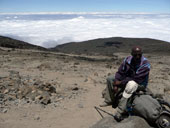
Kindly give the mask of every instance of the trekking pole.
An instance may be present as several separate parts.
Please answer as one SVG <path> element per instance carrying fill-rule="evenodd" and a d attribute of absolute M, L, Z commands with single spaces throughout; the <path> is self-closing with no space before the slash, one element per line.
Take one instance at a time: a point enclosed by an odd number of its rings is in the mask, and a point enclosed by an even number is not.
<path fill-rule="evenodd" d="M 95 106 L 94 107 L 103 119 L 104 117 L 101 113 L 100 111 L 101 111 L 111 116 L 114 117 L 114 115 L 105 111 L 105 110 L 100 109 L 100 108 Z M 101 110 L 99 111 L 99 110 Z"/>
<path fill-rule="evenodd" d="M 98 109 L 98 107 L 94 106 L 94 107 L 98 113 L 99 113 L 102 118 L 104 118 L 104 117 Z"/>
<path fill-rule="evenodd" d="M 161 104 L 165 105 L 170 108 L 170 103 L 164 100 L 165 99 L 159 99 L 158 97 L 157 101 Z"/>

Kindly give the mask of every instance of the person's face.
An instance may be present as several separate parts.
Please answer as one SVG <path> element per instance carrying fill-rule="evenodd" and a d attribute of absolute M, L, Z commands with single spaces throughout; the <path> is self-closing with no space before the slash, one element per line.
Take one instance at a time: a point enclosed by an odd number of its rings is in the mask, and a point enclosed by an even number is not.
<path fill-rule="evenodd" d="M 134 59 L 134 60 L 139 61 L 141 59 L 142 53 L 138 52 L 133 53 L 132 55 Z"/>

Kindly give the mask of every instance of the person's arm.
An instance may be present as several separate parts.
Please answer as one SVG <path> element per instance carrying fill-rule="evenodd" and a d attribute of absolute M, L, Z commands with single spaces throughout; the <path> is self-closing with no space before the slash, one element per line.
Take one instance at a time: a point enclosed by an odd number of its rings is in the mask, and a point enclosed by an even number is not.
<path fill-rule="evenodd" d="M 125 71 L 127 67 L 125 66 L 127 66 L 127 62 L 126 61 L 128 57 L 127 58 L 126 57 L 120 66 L 117 72 L 116 73 L 115 77 L 115 81 L 121 81 L 116 83 L 120 83 L 115 85 L 120 85 L 120 84 L 124 85 L 129 81 L 133 79 L 129 77 L 126 77 L 126 73 L 125 75 L 126 72 Z"/>
<path fill-rule="evenodd" d="M 120 81 L 124 75 L 124 73 L 125 61 L 124 63 L 125 59 L 121 64 L 119 68 L 118 69 L 118 70 L 115 75 L 115 81 Z"/>
<path fill-rule="evenodd" d="M 133 81 L 135 81 L 139 84 L 143 82 L 146 78 L 147 77 L 149 76 L 150 67 L 150 63 L 148 61 L 144 61 L 146 62 L 138 68 L 140 69 L 137 70 L 135 75 L 133 79 L 135 80 Z"/>
<path fill-rule="evenodd" d="M 123 85 L 126 85 L 128 82 L 129 81 L 134 79 L 130 77 L 127 77 L 121 81 L 122 86 Z"/>

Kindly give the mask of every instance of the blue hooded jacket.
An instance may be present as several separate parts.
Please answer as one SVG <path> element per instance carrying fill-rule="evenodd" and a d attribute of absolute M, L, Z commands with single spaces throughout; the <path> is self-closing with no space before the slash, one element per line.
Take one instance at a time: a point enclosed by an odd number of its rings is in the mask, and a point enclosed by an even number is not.
<path fill-rule="evenodd" d="M 127 56 L 129 57 L 125 58 L 123 62 L 120 66 L 118 70 L 115 75 L 115 80 L 117 80 L 121 81 L 123 85 L 126 85 L 128 81 L 133 80 L 140 85 L 142 85 L 146 87 L 148 83 L 148 80 L 150 68 L 150 64 L 147 59 L 143 56 L 142 55 L 140 63 L 137 67 L 136 70 L 131 71 L 131 73 L 128 72 L 133 69 L 131 68 L 132 64 L 131 64 L 133 56 Z"/>

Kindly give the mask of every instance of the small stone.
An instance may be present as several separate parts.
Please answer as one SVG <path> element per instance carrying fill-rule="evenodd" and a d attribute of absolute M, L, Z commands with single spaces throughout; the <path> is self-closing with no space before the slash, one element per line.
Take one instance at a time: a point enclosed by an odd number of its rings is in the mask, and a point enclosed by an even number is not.
<path fill-rule="evenodd" d="M 112 74 L 110 73 L 106 74 L 109 76 Z"/>
<path fill-rule="evenodd" d="M 51 103 L 51 100 L 49 96 L 47 96 L 43 97 L 43 99 L 39 102 L 42 104 L 46 105 Z"/>
<path fill-rule="evenodd" d="M 7 89 L 6 90 L 5 89 L 3 93 L 6 94 L 10 91 Z"/>
<path fill-rule="evenodd" d="M 170 87 L 168 86 L 167 85 L 164 89 L 164 92 L 170 92 Z"/>
<path fill-rule="evenodd" d="M 39 99 L 44 98 L 40 95 L 39 94 L 36 98 L 35 96 L 35 100 L 41 100 Z"/>
<path fill-rule="evenodd" d="M 3 113 L 7 113 L 8 110 L 7 109 L 3 109 L 2 111 Z"/>
<path fill-rule="evenodd" d="M 32 90 L 31 94 L 32 93 L 35 93 L 36 91 L 37 90 Z"/>
<path fill-rule="evenodd" d="M 84 108 L 83 104 L 78 104 L 79 109 L 80 108 Z"/>
<path fill-rule="evenodd" d="M 34 119 L 35 120 L 40 120 L 40 117 L 39 116 L 35 116 Z"/>
<path fill-rule="evenodd" d="M 80 63 L 79 62 L 75 62 L 74 65 L 80 65 Z"/>
<path fill-rule="evenodd" d="M 54 103 L 53 105 L 54 107 L 58 107 L 60 105 L 58 103 Z"/>
<path fill-rule="evenodd" d="M 104 67 L 111 69 L 112 67 L 112 66 L 108 64 Z"/>
<path fill-rule="evenodd" d="M 87 77 L 84 81 L 85 82 L 89 81 L 88 80 Z"/>
<path fill-rule="evenodd" d="M 73 91 L 76 91 L 80 89 L 77 87 L 72 88 Z"/>
<path fill-rule="evenodd" d="M 23 116 L 23 117 L 27 117 L 27 116 L 26 112 Z"/>
<path fill-rule="evenodd" d="M 95 71 L 94 76 L 98 76 L 98 73 L 96 72 Z"/>

